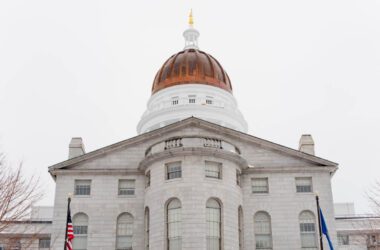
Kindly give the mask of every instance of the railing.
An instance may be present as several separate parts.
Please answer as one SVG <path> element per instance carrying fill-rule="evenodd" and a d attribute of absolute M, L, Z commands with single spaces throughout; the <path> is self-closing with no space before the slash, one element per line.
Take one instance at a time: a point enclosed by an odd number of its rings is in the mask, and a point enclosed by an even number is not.
<path fill-rule="evenodd" d="M 221 140 L 217 139 L 209 138 L 204 138 L 204 141 L 203 146 L 206 147 L 217 148 L 222 149 L 222 144 Z"/>
<path fill-rule="evenodd" d="M 181 147 L 183 146 L 182 143 L 182 138 L 178 138 L 176 139 L 166 140 L 165 143 L 165 148 L 163 149 L 167 150 L 168 149 Z"/>
<path fill-rule="evenodd" d="M 146 156 L 177 148 L 206 148 L 218 150 L 222 150 L 240 155 L 240 150 L 234 145 L 230 143 L 216 138 L 205 137 L 199 136 L 201 137 L 179 137 L 166 140 L 157 143 L 148 148 L 145 153 Z"/>

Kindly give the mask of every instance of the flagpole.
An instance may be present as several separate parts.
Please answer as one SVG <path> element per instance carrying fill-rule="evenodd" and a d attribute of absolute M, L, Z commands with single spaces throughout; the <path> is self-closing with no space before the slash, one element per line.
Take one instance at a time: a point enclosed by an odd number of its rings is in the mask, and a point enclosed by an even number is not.
<path fill-rule="evenodd" d="M 319 197 L 317 193 L 316 196 L 316 202 L 317 206 L 318 220 L 319 237 L 320 250 L 323 250 L 323 241 L 322 237 L 321 222 L 320 210 Z"/>
<path fill-rule="evenodd" d="M 68 201 L 67 210 L 66 227 L 65 231 L 64 246 L 64 250 L 68 249 L 66 247 L 67 234 L 68 232 L 67 233 L 68 229 L 68 215 L 70 207 L 71 198 L 69 194 Z"/>

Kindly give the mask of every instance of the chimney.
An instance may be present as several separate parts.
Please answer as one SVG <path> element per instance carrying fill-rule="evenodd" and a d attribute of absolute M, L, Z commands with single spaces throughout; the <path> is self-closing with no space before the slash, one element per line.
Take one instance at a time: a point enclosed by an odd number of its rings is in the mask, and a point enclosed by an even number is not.
<path fill-rule="evenodd" d="M 299 151 L 309 154 L 313 155 L 315 154 L 314 147 L 314 142 L 312 136 L 309 134 L 305 134 L 301 136 L 299 143 Z"/>
<path fill-rule="evenodd" d="M 70 159 L 81 155 L 85 154 L 85 150 L 83 142 L 81 137 L 73 137 L 70 142 L 69 147 L 69 154 L 68 158 Z"/>

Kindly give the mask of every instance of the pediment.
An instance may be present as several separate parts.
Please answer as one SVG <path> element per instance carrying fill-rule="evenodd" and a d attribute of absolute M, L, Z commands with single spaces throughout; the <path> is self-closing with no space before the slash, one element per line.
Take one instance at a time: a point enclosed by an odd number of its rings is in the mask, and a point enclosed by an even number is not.
<path fill-rule="evenodd" d="M 151 146 L 163 141 L 173 138 L 191 136 L 219 138 L 236 146 L 240 152 L 242 157 L 255 167 L 298 166 L 304 165 L 317 166 L 327 166 L 336 168 L 338 164 L 316 156 L 308 154 L 256 137 L 215 124 L 193 117 L 171 124 L 162 128 L 133 137 L 68 160 L 59 163 L 49 167 L 49 171 L 54 177 L 56 170 L 75 169 L 89 169 L 100 170 L 111 169 L 129 171 L 137 171 L 139 163 L 145 158 L 147 151 Z"/>

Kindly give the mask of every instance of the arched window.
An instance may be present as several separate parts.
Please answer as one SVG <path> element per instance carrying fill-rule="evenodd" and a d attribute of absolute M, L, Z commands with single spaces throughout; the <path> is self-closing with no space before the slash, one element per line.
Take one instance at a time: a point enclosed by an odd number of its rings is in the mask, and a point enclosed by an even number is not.
<path fill-rule="evenodd" d="M 315 218 L 314 214 L 310 211 L 302 211 L 299 216 L 300 229 L 301 241 L 301 245 L 303 249 L 317 249 L 317 238 L 316 233 Z"/>
<path fill-rule="evenodd" d="M 181 216 L 181 202 L 177 199 L 173 199 L 168 203 L 167 208 L 167 242 L 168 250 L 180 250 L 181 248 L 182 243 L 181 224 L 182 219 Z"/>
<path fill-rule="evenodd" d="M 241 206 L 239 206 L 238 211 L 238 227 L 239 243 L 239 250 L 242 250 L 243 248 L 243 211 Z"/>
<path fill-rule="evenodd" d="M 145 221 L 144 219 L 145 223 L 144 222 L 145 226 L 145 250 L 149 250 L 149 239 L 150 223 L 150 218 L 149 209 L 147 206 L 145 209 Z"/>
<path fill-rule="evenodd" d="M 207 231 L 206 236 L 207 234 L 207 250 L 220 250 L 221 248 L 221 206 L 220 204 L 217 200 L 213 199 L 209 199 L 206 204 L 206 215 Z"/>
<path fill-rule="evenodd" d="M 260 211 L 255 214 L 254 219 L 254 229 L 255 235 L 256 249 L 263 249 L 267 250 L 272 249 L 272 242 L 271 223 L 271 219 L 268 213 L 263 211 Z"/>
<path fill-rule="evenodd" d="M 117 220 L 117 224 L 116 245 L 116 249 L 119 250 L 132 250 L 133 227 L 133 218 L 131 214 L 127 213 L 123 213 L 118 216 Z"/>
<path fill-rule="evenodd" d="M 75 237 L 73 241 L 73 249 L 76 250 L 85 250 L 87 249 L 87 245 L 88 225 L 88 217 L 86 214 L 82 213 L 77 213 L 73 218 L 73 229 Z"/>

